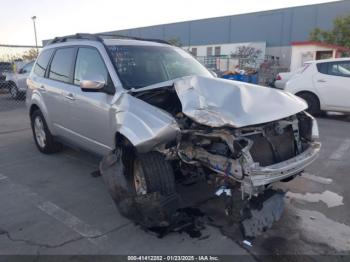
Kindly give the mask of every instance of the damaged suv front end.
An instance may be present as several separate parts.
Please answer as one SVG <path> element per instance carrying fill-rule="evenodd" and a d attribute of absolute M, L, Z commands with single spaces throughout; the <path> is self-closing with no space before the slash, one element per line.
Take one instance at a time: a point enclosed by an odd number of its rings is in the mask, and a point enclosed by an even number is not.
<path fill-rule="evenodd" d="M 318 141 L 319 134 L 316 120 L 306 112 L 307 104 L 301 99 L 289 93 L 256 85 L 215 78 L 191 57 L 183 51 L 175 51 L 180 58 L 179 62 L 173 62 L 170 54 L 164 53 L 165 60 L 157 70 L 151 68 L 149 73 L 158 77 L 150 78 L 148 85 L 137 86 L 137 80 L 125 68 L 130 66 L 134 69 L 137 59 L 130 58 L 121 47 L 112 47 L 111 52 L 116 59 L 119 76 L 124 84 L 130 84 L 128 88 L 114 99 L 114 107 L 117 131 L 121 142 L 119 146 L 129 159 L 155 152 L 163 157 L 165 162 L 170 163 L 171 172 L 180 173 L 183 178 L 202 177 L 213 182 L 217 189 L 216 194 L 231 197 L 230 204 L 251 199 L 266 192 L 274 182 L 289 181 L 299 174 L 318 157 L 321 145 Z M 135 185 L 137 192 L 142 192 L 133 203 L 140 203 L 140 197 L 149 200 L 147 186 L 141 187 Z M 153 49 L 145 50 L 142 45 L 139 57 L 145 59 Z M 178 67 L 185 64 L 185 59 L 191 59 L 191 69 Z M 154 66 L 164 57 L 156 50 Z M 161 67 L 165 64 L 165 78 L 159 77 Z M 147 184 L 151 179 L 146 177 L 137 180 Z M 233 198 L 233 192 L 239 192 L 239 198 Z M 101 171 L 106 173 L 106 160 Z M 158 178 L 169 175 L 163 172 L 159 174 Z M 175 73 L 173 77 L 168 76 L 172 69 Z M 279 219 L 279 215 L 274 215 L 274 220 Z M 159 182 L 160 187 L 167 182 Z M 228 214 L 232 212 L 232 208 L 228 208 Z M 125 169 L 130 165 L 124 162 Z M 164 170 L 170 170 L 167 166 Z"/>
<path fill-rule="evenodd" d="M 250 196 L 263 192 L 267 185 L 276 182 L 291 179 L 317 158 L 320 148 L 317 122 L 313 117 L 304 111 L 307 107 L 304 101 L 290 94 L 257 86 L 244 84 L 218 79 L 193 76 L 176 80 L 171 87 L 168 82 L 163 88 L 155 86 L 137 90 L 133 95 L 159 108 L 162 112 L 166 111 L 176 119 L 157 128 L 163 132 L 154 131 L 155 136 L 140 145 L 143 150 L 157 150 L 166 155 L 168 159 L 181 161 L 189 165 L 200 166 L 210 170 L 218 176 L 234 183 L 240 183 L 242 193 Z M 164 142 L 164 136 L 169 140 Z M 145 144 L 150 146 L 145 148 Z"/>

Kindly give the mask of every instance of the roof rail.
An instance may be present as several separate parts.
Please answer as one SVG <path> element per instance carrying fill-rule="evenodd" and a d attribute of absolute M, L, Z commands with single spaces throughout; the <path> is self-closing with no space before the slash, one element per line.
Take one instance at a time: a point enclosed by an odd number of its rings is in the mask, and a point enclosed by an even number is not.
<path fill-rule="evenodd" d="M 103 37 L 108 37 L 112 39 L 129 39 L 143 41 L 147 41 L 161 43 L 170 45 L 172 44 L 164 40 L 158 39 L 151 39 L 145 38 L 133 37 L 121 35 L 102 33 L 93 34 L 85 33 L 76 33 L 78 34 L 59 37 L 55 37 L 54 39 L 47 43 L 47 45 L 58 43 L 66 42 L 70 40 L 89 40 L 103 42 Z"/>
<path fill-rule="evenodd" d="M 56 43 L 68 42 L 66 41 L 70 40 L 90 40 L 102 42 L 103 40 L 98 35 L 85 33 L 76 33 L 78 34 L 65 36 L 60 37 L 56 37 L 47 44 L 48 45 Z"/>
<path fill-rule="evenodd" d="M 95 34 L 95 35 L 103 37 L 109 37 L 119 39 L 127 39 L 143 41 L 147 41 L 161 43 L 165 44 L 172 45 L 172 44 L 165 40 L 160 39 L 146 38 L 135 37 L 122 35 L 113 34 L 103 33 L 99 33 Z"/>

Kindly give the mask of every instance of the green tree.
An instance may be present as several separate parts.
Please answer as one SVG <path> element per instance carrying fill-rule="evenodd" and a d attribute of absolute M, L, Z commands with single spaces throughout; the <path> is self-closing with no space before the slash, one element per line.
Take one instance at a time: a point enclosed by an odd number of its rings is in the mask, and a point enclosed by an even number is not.
<path fill-rule="evenodd" d="M 310 33 L 310 40 L 313 41 L 324 42 L 326 43 L 339 45 L 344 46 L 350 48 L 350 15 L 346 16 L 344 16 L 336 18 L 333 22 L 333 28 L 330 30 L 323 30 L 319 28 L 317 28 L 313 29 Z"/>
<path fill-rule="evenodd" d="M 37 58 L 38 54 L 38 53 L 37 49 L 31 48 L 33 49 L 29 49 L 29 50 L 24 52 L 22 56 L 22 59 L 27 60 L 29 61 L 34 60 Z"/>

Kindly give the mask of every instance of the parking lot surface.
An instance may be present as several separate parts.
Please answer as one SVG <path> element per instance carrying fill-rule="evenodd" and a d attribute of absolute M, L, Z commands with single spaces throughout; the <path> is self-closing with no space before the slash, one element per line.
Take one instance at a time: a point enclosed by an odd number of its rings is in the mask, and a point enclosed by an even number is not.
<path fill-rule="evenodd" d="M 218 254 L 246 255 L 253 261 L 258 259 L 258 255 L 267 254 L 348 254 L 350 250 L 350 193 L 347 189 L 350 182 L 350 116 L 330 115 L 318 119 L 323 146 L 319 159 L 308 168 L 303 175 L 290 182 L 275 185 L 287 191 L 285 199 L 286 206 L 283 216 L 272 228 L 254 240 L 250 240 L 252 246 L 245 245 L 237 227 L 228 222 L 223 213 L 220 202 L 214 197 L 205 184 L 199 184 L 182 189 L 184 197 L 190 198 L 189 204 L 202 210 L 208 218 L 200 237 L 194 238 L 185 233 L 172 233 L 160 238 L 154 234 L 146 231 L 121 216 L 115 206 L 101 177 L 95 177 L 90 174 L 98 169 L 99 160 L 84 152 L 66 148 L 60 153 L 52 155 L 42 155 L 35 147 L 24 102 L 13 102 L 6 95 L 0 94 L 0 254 L 153 254 Z"/>

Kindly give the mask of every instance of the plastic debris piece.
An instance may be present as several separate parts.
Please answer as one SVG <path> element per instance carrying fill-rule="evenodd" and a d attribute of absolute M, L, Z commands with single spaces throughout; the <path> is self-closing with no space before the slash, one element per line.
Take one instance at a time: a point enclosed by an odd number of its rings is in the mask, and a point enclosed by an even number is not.
<path fill-rule="evenodd" d="M 244 240 L 243 243 L 248 246 L 252 247 L 252 245 L 250 241 L 246 240 Z"/>

